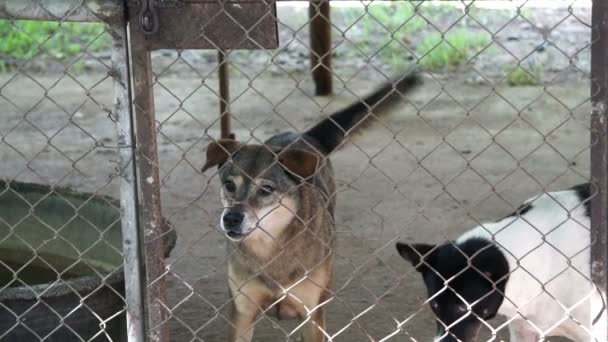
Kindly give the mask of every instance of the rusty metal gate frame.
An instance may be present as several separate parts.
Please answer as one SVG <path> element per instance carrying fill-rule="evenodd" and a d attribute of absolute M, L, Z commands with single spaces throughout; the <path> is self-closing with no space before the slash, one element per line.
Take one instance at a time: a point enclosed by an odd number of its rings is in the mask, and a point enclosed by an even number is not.
<path fill-rule="evenodd" d="M 592 106 L 591 127 L 591 181 L 594 186 L 591 210 L 591 275 L 593 281 L 599 289 L 608 293 L 608 165 L 608 2 L 601 0 L 593 0 L 592 5 L 591 72 L 591 102 Z"/>

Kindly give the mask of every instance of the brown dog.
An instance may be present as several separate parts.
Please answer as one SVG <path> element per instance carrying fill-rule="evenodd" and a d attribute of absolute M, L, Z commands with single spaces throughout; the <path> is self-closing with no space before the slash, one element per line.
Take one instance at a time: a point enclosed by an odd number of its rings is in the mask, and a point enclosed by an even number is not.
<path fill-rule="evenodd" d="M 280 316 L 296 316 L 309 322 L 309 326 L 303 333 L 305 342 L 320 342 L 325 340 L 325 322 L 323 305 L 331 299 L 330 286 L 333 274 L 335 182 L 329 155 L 343 145 L 346 137 L 359 131 L 373 121 L 372 112 L 377 116 L 387 112 L 378 108 L 398 103 L 399 97 L 421 83 L 417 75 L 412 73 L 384 85 L 367 97 L 332 115 L 301 135 L 293 133 L 284 133 L 273 136 L 262 145 L 246 145 L 233 140 L 222 140 L 209 144 L 207 151 L 207 160 L 202 172 L 217 165 L 222 183 L 221 197 L 224 210 L 220 222 L 221 229 L 233 243 L 229 243 L 228 281 L 233 303 L 231 318 L 233 326 L 229 341 L 248 341 L 252 339 L 256 317 L 273 309 Z"/>

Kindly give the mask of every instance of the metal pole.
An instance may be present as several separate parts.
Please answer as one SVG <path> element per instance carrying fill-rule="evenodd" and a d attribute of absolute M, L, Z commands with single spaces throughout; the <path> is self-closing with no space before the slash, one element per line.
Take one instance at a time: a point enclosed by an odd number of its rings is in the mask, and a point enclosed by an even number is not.
<path fill-rule="evenodd" d="M 218 49 L 219 77 L 220 108 L 220 115 L 221 137 L 222 139 L 235 138 L 231 133 L 231 120 L 230 105 L 229 82 L 229 72 L 228 65 L 226 61 L 226 55 L 224 51 Z"/>
<path fill-rule="evenodd" d="M 133 118 L 131 110 L 129 70 L 128 65 L 127 35 L 125 21 L 110 26 L 110 31 L 112 38 L 112 64 L 114 99 L 114 105 L 113 114 L 118 123 L 118 145 L 120 160 L 120 196 L 125 286 L 126 314 L 127 342 L 141 342 L 145 340 L 143 295 L 142 284 L 143 276 L 141 271 L 140 240 L 138 228 L 137 197 L 137 191 L 134 146 Z"/>
<path fill-rule="evenodd" d="M 320 96 L 331 95 L 333 86 L 331 61 L 332 61 L 331 35 L 330 12 L 330 4 L 329 0 L 310 0 L 309 5 L 309 12 L 310 24 L 309 22 L 311 52 L 310 57 L 313 80 L 315 84 L 315 94 Z"/>
<path fill-rule="evenodd" d="M 592 105 L 591 126 L 591 177 L 592 183 L 597 192 L 592 200 L 591 211 L 591 276 L 593 281 L 599 289 L 604 291 L 608 290 L 608 274 L 607 270 L 608 262 L 608 3 L 604 0 L 593 0 L 592 7 L 592 40 L 591 63 L 591 101 Z M 602 308 L 598 302 L 597 307 L 592 308 L 596 315 Z M 608 324 L 607 322 L 597 322 L 596 324 Z"/>
<path fill-rule="evenodd" d="M 147 286 L 147 308 L 149 337 L 150 341 L 159 342 L 169 342 L 166 306 L 166 287 L 162 221 L 161 212 L 159 165 L 157 149 L 155 112 L 154 101 L 151 56 L 141 29 L 131 21 L 130 28 L 130 47 L 134 97 L 133 101 L 136 118 L 137 148 L 138 155 L 137 162 L 137 167 L 139 171 L 139 183 L 141 194 L 142 223 L 145 249 L 145 259 Z"/>

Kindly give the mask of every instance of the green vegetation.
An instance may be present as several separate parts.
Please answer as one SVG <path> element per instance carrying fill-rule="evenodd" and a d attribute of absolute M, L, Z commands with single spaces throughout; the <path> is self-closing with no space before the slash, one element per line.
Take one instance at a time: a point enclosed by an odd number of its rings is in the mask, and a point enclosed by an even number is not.
<path fill-rule="evenodd" d="M 465 63 L 487 46 L 490 42 L 490 38 L 483 34 L 479 33 L 473 33 L 464 29 L 458 29 L 444 34 L 436 33 L 431 34 L 425 37 L 421 43 L 417 45 L 416 52 L 422 66 L 427 69 L 432 70 L 442 69 L 459 66 Z"/>
<path fill-rule="evenodd" d="M 419 60 L 419 65 L 428 70 L 438 70 L 451 68 L 464 64 L 491 43 L 491 37 L 487 32 L 467 26 L 466 20 L 461 20 L 443 36 L 440 32 L 429 33 L 428 20 L 432 22 L 440 22 L 446 18 L 453 20 L 462 16 L 462 10 L 451 6 L 415 6 L 412 2 L 371 3 L 366 7 L 344 9 L 344 24 L 339 26 L 348 28 L 345 35 L 349 42 L 354 43 L 356 47 L 357 57 L 374 58 L 379 58 L 383 61 L 392 65 L 409 64 L 408 57 L 414 53 Z M 360 36 L 353 34 L 353 38 L 348 36 L 350 30 L 362 32 Z"/>
<path fill-rule="evenodd" d="M 424 19 L 416 14 L 415 8 L 413 4 L 409 2 L 398 2 L 385 5 L 370 5 L 366 8 L 368 14 L 364 20 L 368 26 L 375 25 L 382 27 L 394 34 L 403 38 L 407 38 L 406 36 L 423 29 L 427 25 Z"/>
<path fill-rule="evenodd" d="M 532 65 L 525 68 L 519 65 L 518 66 L 509 68 L 505 71 L 507 74 L 507 81 L 509 85 L 514 86 L 535 86 L 541 84 L 541 69 L 543 68 L 537 65 Z"/>
<path fill-rule="evenodd" d="M 397 65 L 407 62 L 406 57 L 410 54 L 407 48 L 417 33 L 422 31 L 428 23 L 416 13 L 416 8 L 411 2 L 394 2 L 392 3 L 371 3 L 366 7 L 341 9 L 344 22 L 339 26 L 347 29 L 346 36 L 348 41 L 355 44 L 356 49 L 352 49 L 352 45 L 346 44 L 347 54 L 360 56 L 361 52 L 365 57 L 377 57 L 386 62 Z M 350 36 L 349 31 L 361 32 L 363 34 Z"/>
<path fill-rule="evenodd" d="M 20 21 L 0 20 L 0 71 L 7 71 L 35 57 L 49 58 L 61 60 L 76 56 L 84 52 L 97 52 L 109 48 L 110 38 L 105 31 L 103 24 L 81 23 L 63 23 L 44 21 L 32 21 L 26 20 Z"/>

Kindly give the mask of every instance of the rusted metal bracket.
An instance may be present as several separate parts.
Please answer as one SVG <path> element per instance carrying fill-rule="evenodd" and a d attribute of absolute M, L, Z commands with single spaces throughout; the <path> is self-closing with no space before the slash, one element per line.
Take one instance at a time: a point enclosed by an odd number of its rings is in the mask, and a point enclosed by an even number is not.
<path fill-rule="evenodd" d="M 169 49 L 214 49 L 218 50 L 245 49 L 273 49 L 278 47 L 278 31 L 276 17 L 276 4 L 274 0 L 233 0 L 229 1 L 221 0 L 212 1 L 206 0 L 138 0 L 128 2 L 130 24 L 135 26 L 136 30 L 144 33 L 144 41 L 148 50 Z"/>

